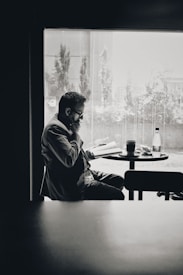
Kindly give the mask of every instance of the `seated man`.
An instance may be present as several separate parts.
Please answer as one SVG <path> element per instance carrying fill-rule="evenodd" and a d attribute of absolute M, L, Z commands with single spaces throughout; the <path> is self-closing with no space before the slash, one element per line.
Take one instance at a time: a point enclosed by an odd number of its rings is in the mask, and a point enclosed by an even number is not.
<path fill-rule="evenodd" d="M 86 100 L 84 96 L 75 92 L 66 92 L 61 98 L 59 102 L 59 107 L 58 114 L 56 114 L 46 126 L 43 131 L 41 142 L 42 150 L 45 166 L 45 171 L 41 188 L 40 194 L 48 197 L 53 200 L 120 200 L 124 200 L 124 195 L 121 191 L 123 187 L 123 178 L 117 175 L 111 174 L 107 174 L 102 172 L 91 170 L 88 155 L 82 148 L 83 142 L 78 133 L 80 125 L 80 120 L 83 119 L 84 105 Z"/>

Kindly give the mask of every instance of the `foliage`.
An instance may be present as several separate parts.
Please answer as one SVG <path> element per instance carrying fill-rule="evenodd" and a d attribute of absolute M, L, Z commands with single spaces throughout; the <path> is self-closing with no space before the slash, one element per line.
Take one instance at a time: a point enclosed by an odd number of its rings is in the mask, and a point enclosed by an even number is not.
<path fill-rule="evenodd" d="M 88 99 L 89 99 L 91 92 L 91 90 L 89 88 L 89 79 L 87 71 L 88 64 L 87 63 L 87 58 L 85 55 L 82 59 L 82 62 L 80 70 L 80 83 L 79 87 L 82 94 Z"/>
<path fill-rule="evenodd" d="M 72 86 L 74 85 L 69 83 L 69 77 L 70 57 L 70 51 L 65 48 L 67 47 L 61 44 L 60 47 L 59 55 L 58 56 L 55 60 L 54 69 L 53 73 L 50 75 L 47 73 L 45 73 L 45 78 L 48 88 L 48 94 L 52 96 L 56 96 L 58 100 L 59 99 L 61 95 L 65 93 L 67 91 L 72 88 L 75 88 Z"/>
<path fill-rule="evenodd" d="M 64 94 L 69 88 L 69 84 L 68 75 L 70 63 L 70 51 L 67 51 L 65 46 L 61 44 L 60 46 L 60 50 L 58 59 L 55 60 L 55 80 L 57 84 L 58 92 L 59 93 Z"/>
<path fill-rule="evenodd" d="M 125 104 L 124 109 L 124 113 L 125 117 L 129 119 L 130 120 L 134 117 L 135 113 L 136 99 L 137 98 L 133 96 L 135 93 L 134 87 L 133 87 L 131 82 L 129 81 L 127 84 L 126 89 L 126 93 L 124 98 Z"/>
<path fill-rule="evenodd" d="M 106 125 L 108 124 L 121 122 L 124 118 L 124 110 L 120 107 L 120 103 L 116 104 L 110 104 L 103 106 L 95 106 L 94 111 L 93 109 L 93 114 L 94 122 L 98 124 L 105 123 Z"/>
<path fill-rule="evenodd" d="M 108 67 L 107 64 L 107 51 L 105 48 L 100 56 L 100 63 L 101 70 L 100 68 L 99 75 L 100 80 L 102 95 L 102 102 L 104 106 L 108 104 L 110 100 L 110 97 L 112 93 L 112 79 L 111 72 Z"/>
<path fill-rule="evenodd" d="M 173 86 L 170 88 L 164 80 L 166 79 L 166 72 L 155 72 L 144 86 L 144 93 L 138 94 L 132 81 L 128 81 L 126 88 L 126 93 L 123 97 L 125 105 L 121 102 L 115 102 L 112 99 L 112 76 L 111 71 L 108 66 L 108 61 L 107 50 L 105 47 L 100 56 L 100 66 L 99 75 L 101 91 L 102 106 L 94 111 L 94 118 L 99 121 L 108 123 L 113 122 L 117 123 L 124 120 L 131 121 L 141 121 L 153 123 L 170 124 L 183 124 L 183 90 L 178 90 Z M 46 87 L 48 96 L 55 96 L 58 100 L 62 94 L 69 90 L 75 90 L 74 84 L 69 82 L 70 55 L 70 51 L 61 43 L 59 53 L 55 61 L 53 74 L 45 73 Z M 80 78 L 80 82 L 78 83 L 78 87 L 81 93 L 88 99 L 90 98 L 91 92 L 89 85 L 88 66 L 88 61 L 86 56 L 84 56 L 81 62 L 80 71 L 78 71 Z M 101 104 L 97 101 L 97 105 Z M 103 108 L 101 112 L 100 108 Z"/>
<path fill-rule="evenodd" d="M 168 88 L 166 83 L 164 81 L 163 83 L 163 78 L 162 74 L 158 73 L 154 78 L 153 81 L 148 83 L 146 87 L 146 95 L 145 93 L 143 100 L 144 98 L 143 104 L 146 111 L 146 120 L 148 121 L 153 118 L 155 120 L 156 120 L 161 123 L 171 124 L 172 123 L 179 123 L 181 122 L 180 117 L 181 117 L 181 112 L 183 117 L 183 108 L 181 109 L 177 99 L 181 95 L 175 90 L 177 89 L 172 89 L 172 90 Z"/>
<path fill-rule="evenodd" d="M 145 93 L 140 95 L 135 92 L 135 88 L 129 82 L 126 88 L 125 105 L 126 103 L 124 110 L 126 117 L 129 121 L 135 118 L 141 121 L 161 124 L 166 123 L 166 124 L 177 123 L 183 123 L 183 107 L 181 104 L 181 100 L 183 97 L 174 89 L 168 89 L 166 84 L 163 80 L 163 73 L 157 72 L 148 82 L 145 86 Z"/>
<path fill-rule="evenodd" d="M 51 75 L 46 72 L 45 77 L 48 93 L 49 96 L 56 96 L 58 100 L 62 94 L 69 90 L 76 90 L 76 88 L 73 83 L 70 83 L 69 79 L 70 57 L 70 51 L 65 48 L 67 47 L 61 44 L 59 54 L 55 61 L 53 73 Z M 81 93 L 88 99 L 89 99 L 91 92 L 89 86 L 88 65 L 86 56 L 82 57 L 82 61 L 80 69 L 80 79 L 79 88 Z"/>

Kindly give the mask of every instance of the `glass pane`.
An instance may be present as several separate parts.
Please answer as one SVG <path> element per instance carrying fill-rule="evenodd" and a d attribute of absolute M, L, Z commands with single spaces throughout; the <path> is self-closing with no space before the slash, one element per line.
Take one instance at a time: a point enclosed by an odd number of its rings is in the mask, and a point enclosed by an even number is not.
<path fill-rule="evenodd" d="M 179 170 L 183 169 L 183 64 L 183 33 L 179 32 L 146 31 L 98 30 L 54 29 L 44 29 L 44 84 L 45 106 L 45 125 L 57 110 L 58 103 L 60 96 L 68 90 L 73 90 L 83 94 L 88 98 L 85 110 L 85 114 L 82 127 L 80 132 L 86 148 L 101 143 L 115 141 L 119 147 L 124 148 L 127 139 L 136 139 L 137 146 L 143 144 L 151 147 L 155 127 L 159 127 L 162 140 L 162 150 L 171 154 L 173 163 L 167 162 L 173 168 Z"/>

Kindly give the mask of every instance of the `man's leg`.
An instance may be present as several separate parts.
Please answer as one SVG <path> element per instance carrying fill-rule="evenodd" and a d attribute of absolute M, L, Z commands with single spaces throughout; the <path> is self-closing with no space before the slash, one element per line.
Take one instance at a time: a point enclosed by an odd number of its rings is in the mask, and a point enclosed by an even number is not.
<path fill-rule="evenodd" d="M 100 171 L 92 170 L 91 171 L 95 180 L 98 181 L 102 182 L 106 184 L 110 185 L 119 189 L 122 190 L 124 185 L 124 180 L 121 176 L 114 174 L 105 173 Z"/>
<path fill-rule="evenodd" d="M 86 186 L 82 192 L 82 199 L 87 200 L 124 200 L 124 195 L 121 191 L 121 190 L 113 186 L 94 180 L 87 186 L 87 188 Z"/>

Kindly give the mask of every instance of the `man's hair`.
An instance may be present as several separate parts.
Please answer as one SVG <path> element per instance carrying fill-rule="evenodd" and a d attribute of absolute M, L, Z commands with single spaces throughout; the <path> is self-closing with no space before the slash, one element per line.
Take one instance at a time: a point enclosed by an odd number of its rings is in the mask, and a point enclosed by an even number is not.
<path fill-rule="evenodd" d="M 60 98 L 59 105 L 59 114 L 63 114 L 66 108 L 69 107 L 72 109 L 74 109 L 76 105 L 80 105 L 85 104 L 83 103 L 87 100 L 86 99 L 83 95 L 76 92 L 70 91 L 71 92 L 67 92 Z"/>

